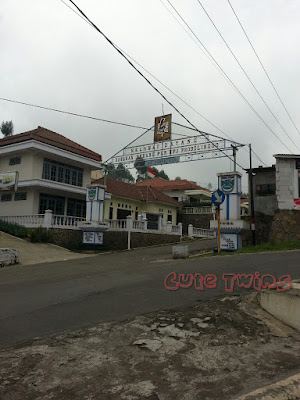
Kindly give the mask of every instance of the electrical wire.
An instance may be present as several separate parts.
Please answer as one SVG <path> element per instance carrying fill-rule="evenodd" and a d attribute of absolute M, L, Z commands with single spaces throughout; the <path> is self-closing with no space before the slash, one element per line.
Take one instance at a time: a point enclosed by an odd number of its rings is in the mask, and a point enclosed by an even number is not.
<path fill-rule="evenodd" d="M 106 40 L 129 64 L 152 88 L 154 90 L 181 116 L 184 119 L 201 134 L 201 130 L 200 132 L 193 123 L 189 121 L 189 119 L 175 106 L 171 103 L 171 101 L 166 98 L 159 89 L 157 89 L 145 75 L 137 68 L 123 52 L 119 50 L 113 42 L 99 29 L 97 25 L 95 25 L 79 7 L 75 4 L 73 0 L 69 0 L 77 9 L 93 26 Z M 207 135 L 203 134 L 203 135 L 213 146 L 217 148 L 213 142 L 208 138 L 207 139 Z M 231 157 L 226 154 L 223 150 L 218 150 L 222 153 L 229 159 L 233 161 Z M 241 165 L 237 163 L 237 165 L 241 168 L 245 170 L 245 168 L 241 166 Z"/>
<path fill-rule="evenodd" d="M 286 112 L 288 116 L 298 133 L 300 136 L 300 132 L 291 116 L 282 100 L 271 79 L 267 71 L 260 58 L 253 45 L 241 22 L 239 18 L 230 1 L 231 0 L 227 0 L 238 22 L 248 41 L 255 55 L 258 60 L 268 79 L 277 96 L 279 100 Z"/>
<path fill-rule="evenodd" d="M 211 17 L 203 5 L 200 0 L 196 0 L 201 7 L 213 26 L 232 55 L 239 66 L 250 83 L 260 98 L 274 118 L 279 125 L 290 140 L 296 148 L 300 151 L 300 149 L 294 141 L 287 132 L 280 122 L 267 103 L 257 88 L 237 57 L 229 45 Z"/>
<path fill-rule="evenodd" d="M 177 98 L 196 113 L 207 122 L 216 129 L 223 134 L 230 140 L 235 143 L 236 141 L 221 129 L 209 120 L 193 107 L 178 95 L 155 76 L 135 59 L 123 50 L 123 49 L 116 45 L 117 48 L 121 51 L 136 64 L 152 77 L 154 79 L 164 87 Z M 189 33 L 179 22 L 173 14 L 163 2 L 164 1 L 160 0 L 163 5 L 172 16 L 180 25 L 190 37 L 206 56 L 212 62 L 208 55 L 203 50 L 195 39 Z M 84 17 L 71 7 L 63 0 L 60 1 L 63 3 L 73 12 L 92 27 L 93 27 L 91 23 L 84 18 Z M 217 68 L 229 82 L 230 82 L 220 69 L 219 69 L 215 63 L 212 65 Z M 254 156 L 261 162 L 266 165 L 257 155 L 256 156 L 253 151 Z M 174 134 L 180 136 L 187 136 L 189 135 L 180 134 L 172 132 Z M 195 130 L 189 127 L 185 127 L 191 129 Z M 244 146 L 242 149 L 246 149 Z"/>
<path fill-rule="evenodd" d="M 0 97 L 0 100 L 13 103 L 24 105 L 37 108 L 55 112 L 74 116 L 99 121 L 122 126 L 141 129 L 148 129 L 146 128 L 141 126 L 124 123 L 100 118 L 91 116 L 63 110 L 58 109 L 50 107 L 43 106 L 35 104 L 29 103 L 24 102 Z"/>
<path fill-rule="evenodd" d="M 232 85 L 243 99 L 248 105 L 256 115 L 263 123 L 267 128 L 281 143 L 288 151 L 292 153 L 291 149 L 283 142 L 273 130 L 265 121 L 251 104 L 237 87 L 233 82 L 231 79 L 220 65 L 201 41 L 195 33 L 173 5 L 170 0 L 166 0 L 171 6 L 180 18 L 192 33 L 199 42 L 201 45 L 207 52 L 211 57 L 213 60 L 219 67 L 226 76 Z"/>

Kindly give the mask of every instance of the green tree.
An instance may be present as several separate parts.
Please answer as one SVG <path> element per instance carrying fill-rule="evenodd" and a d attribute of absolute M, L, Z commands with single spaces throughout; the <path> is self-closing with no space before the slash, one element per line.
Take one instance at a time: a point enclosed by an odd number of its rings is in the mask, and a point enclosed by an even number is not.
<path fill-rule="evenodd" d="M 146 179 L 147 167 L 145 161 L 142 157 L 137 157 L 134 163 L 134 167 L 136 168 L 138 176 L 137 177 L 136 182 L 138 182 L 142 181 Z"/>
<path fill-rule="evenodd" d="M 182 177 L 178 176 L 175 178 L 175 182 L 177 180 L 181 180 L 181 178 Z"/>
<path fill-rule="evenodd" d="M 128 169 L 126 169 L 124 165 L 121 163 L 115 168 L 114 164 L 110 163 L 107 166 L 107 172 L 108 176 L 115 180 L 126 182 L 128 183 L 133 182 L 134 182 L 134 178 Z"/>
<path fill-rule="evenodd" d="M 156 173 L 156 177 L 158 177 L 162 178 L 166 180 L 170 180 L 169 179 L 168 175 L 163 171 L 165 170 L 160 170 L 160 171 L 155 167 L 151 167 L 152 170 Z"/>
<path fill-rule="evenodd" d="M 12 136 L 13 134 L 14 129 L 13 122 L 11 121 L 3 121 L 0 128 L 1 131 L 4 136 L 5 137 Z"/>

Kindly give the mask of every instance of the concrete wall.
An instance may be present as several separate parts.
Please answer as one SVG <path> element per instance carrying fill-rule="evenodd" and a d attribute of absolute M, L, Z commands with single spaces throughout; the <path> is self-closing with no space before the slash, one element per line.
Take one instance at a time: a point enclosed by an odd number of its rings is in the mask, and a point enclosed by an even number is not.
<path fill-rule="evenodd" d="M 299 198 L 298 170 L 296 170 L 295 159 L 288 159 L 276 158 L 276 191 L 278 202 L 278 208 L 281 210 L 292 210 L 294 207 L 294 199 Z"/>
<path fill-rule="evenodd" d="M 276 199 L 276 194 L 272 195 L 261 195 L 257 194 L 256 189 L 257 185 L 268 184 L 276 184 L 275 170 L 273 171 L 263 171 L 255 174 L 253 178 L 254 190 L 254 204 L 256 213 L 261 213 L 267 215 L 274 215 L 275 210 L 278 208 L 277 197 Z"/>
<path fill-rule="evenodd" d="M 290 326 L 300 331 L 300 289 L 291 289 L 287 292 L 283 292 L 279 293 L 275 291 L 265 291 L 260 293 L 260 303 L 263 308 L 268 312 L 278 319 L 284 322 Z"/>
<path fill-rule="evenodd" d="M 34 206 L 35 204 L 35 192 L 31 190 L 27 190 L 25 187 L 24 189 L 17 191 L 20 192 L 27 192 L 27 200 L 23 200 L 15 201 L 14 198 L 15 194 L 13 192 L 12 195 L 12 201 L 10 201 L 4 202 L 0 201 L 0 215 L 3 216 L 12 216 L 29 215 L 36 214 Z M 1 198 L 1 194 L 3 194 L 2 192 L 0 195 L 0 200 Z"/>

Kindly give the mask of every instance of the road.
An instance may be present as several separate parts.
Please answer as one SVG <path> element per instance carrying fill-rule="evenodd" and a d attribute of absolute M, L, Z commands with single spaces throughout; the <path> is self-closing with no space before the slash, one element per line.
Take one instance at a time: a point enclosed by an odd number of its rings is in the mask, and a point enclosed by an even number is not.
<path fill-rule="evenodd" d="M 300 251 L 236 255 L 220 257 L 191 258 L 187 260 L 170 260 L 170 246 L 154 248 L 140 249 L 133 251 L 99 255 L 87 258 L 28 266 L 18 266 L 0 269 L 0 346 L 6 346 L 30 340 L 36 337 L 44 337 L 65 330 L 90 326 L 105 321 L 122 321 L 150 311 L 191 306 L 202 300 L 226 294 L 222 277 L 223 273 L 250 274 L 256 272 L 272 274 L 277 278 L 282 275 L 289 274 L 295 279 L 300 279 Z M 165 277 L 172 271 L 179 273 L 217 274 L 218 282 L 216 289 L 197 290 L 193 287 L 174 291 L 166 290 L 164 283 Z M 249 290 L 237 288 L 233 293 L 242 292 L 249 294 Z"/>

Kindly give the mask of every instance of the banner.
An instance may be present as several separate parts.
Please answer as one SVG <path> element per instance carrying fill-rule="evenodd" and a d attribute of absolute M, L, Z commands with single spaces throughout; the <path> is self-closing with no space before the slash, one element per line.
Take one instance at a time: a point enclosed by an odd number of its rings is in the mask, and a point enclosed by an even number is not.
<path fill-rule="evenodd" d="M 7 172 L 5 173 L 0 173 L 0 191 L 15 191 L 17 190 L 18 176 L 18 172 Z"/>
<path fill-rule="evenodd" d="M 168 115 L 161 116 L 155 118 L 154 143 L 155 142 L 164 141 L 172 139 L 171 138 L 171 119 L 172 115 L 170 114 Z"/>

